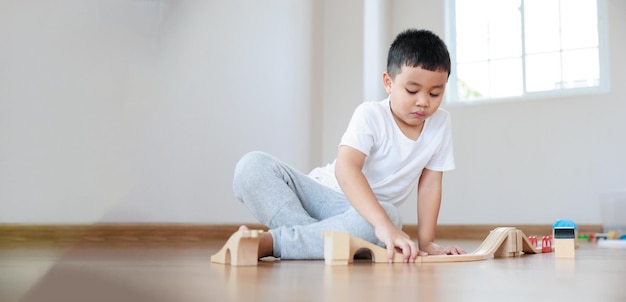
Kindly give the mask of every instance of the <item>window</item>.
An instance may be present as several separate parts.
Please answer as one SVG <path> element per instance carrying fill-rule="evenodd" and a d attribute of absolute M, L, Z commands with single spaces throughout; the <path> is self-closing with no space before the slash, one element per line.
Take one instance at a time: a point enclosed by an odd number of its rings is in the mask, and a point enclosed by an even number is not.
<path fill-rule="evenodd" d="M 449 103 L 464 103 L 477 101 L 511 99 L 524 99 L 585 93 L 598 93 L 608 91 L 608 63 L 604 6 L 604 0 L 447 0 L 447 41 L 452 58 L 453 70 L 449 80 L 447 96 Z"/>

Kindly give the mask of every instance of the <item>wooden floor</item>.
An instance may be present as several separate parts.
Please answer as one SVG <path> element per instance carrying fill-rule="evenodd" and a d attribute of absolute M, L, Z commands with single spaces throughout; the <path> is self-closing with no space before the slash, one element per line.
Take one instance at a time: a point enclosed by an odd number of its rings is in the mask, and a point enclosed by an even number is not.
<path fill-rule="evenodd" d="M 75 301 L 106 302 L 141 301 L 550 301 L 626 301 L 626 249 L 603 249 L 591 244 L 584 244 L 576 251 L 576 260 L 556 260 L 553 254 L 526 255 L 515 258 L 499 258 L 476 262 L 407 264 L 378 264 L 359 262 L 349 266 L 337 267 L 326 266 L 323 261 L 264 261 L 255 267 L 233 267 L 211 263 L 209 257 L 220 249 L 223 241 L 197 243 L 155 244 L 136 243 L 114 244 L 94 243 L 69 246 L 15 244 L 0 246 L 0 302 L 23 301 L 70 302 Z M 454 242 L 471 251 L 479 245 L 480 240 Z"/>

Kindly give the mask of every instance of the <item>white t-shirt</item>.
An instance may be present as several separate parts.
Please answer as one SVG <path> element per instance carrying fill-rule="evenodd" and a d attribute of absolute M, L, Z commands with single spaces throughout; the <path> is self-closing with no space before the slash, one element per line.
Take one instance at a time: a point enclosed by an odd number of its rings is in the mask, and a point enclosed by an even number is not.
<path fill-rule="evenodd" d="M 362 171 L 379 201 L 399 205 L 404 202 L 418 182 L 424 168 L 436 171 L 447 171 L 455 168 L 449 112 L 439 109 L 426 120 L 419 138 L 415 141 L 405 136 L 398 127 L 391 112 L 388 98 L 378 102 L 364 102 L 356 108 L 346 131 L 341 140 L 340 146 L 345 145 L 356 149 L 365 154 L 366 157 Z M 323 184 L 335 189 L 341 191 L 334 173 L 335 161 L 323 167 L 314 169 L 309 175 Z"/>

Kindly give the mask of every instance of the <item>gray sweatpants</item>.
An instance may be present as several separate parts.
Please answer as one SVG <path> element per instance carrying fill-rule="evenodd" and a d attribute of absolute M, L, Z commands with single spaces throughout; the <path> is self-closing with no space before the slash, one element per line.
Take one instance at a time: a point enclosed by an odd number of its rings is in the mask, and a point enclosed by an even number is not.
<path fill-rule="evenodd" d="M 233 186 L 236 197 L 245 204 L 256 218 L 270 229 L 273 238 L 274 256 L 284 259 L 323 259 L 324 249 L 323 231 L 332 230 L 347 230 L 353 235 L 382 246 L 384 245 L 376 238 L 373 227 L 354 209 L 342 193 L 325 186 L 274 157 L 263 152 L 255 151 L 242 156 L 236 167 Z M 381 204 L 394 224 L 401 228 L 400 217 L 396 207 L 388 203 Z"/>

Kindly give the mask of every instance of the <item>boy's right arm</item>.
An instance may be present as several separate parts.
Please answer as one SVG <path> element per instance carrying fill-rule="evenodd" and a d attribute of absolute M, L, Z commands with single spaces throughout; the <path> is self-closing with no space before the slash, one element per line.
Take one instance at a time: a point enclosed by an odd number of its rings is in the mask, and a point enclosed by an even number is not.
<path fill-rule="evenodd" d="M 363 174 L 362 170 L 365 160 L 365 154 L 353 148 L 346 146 L 340 146 L 335 166 L 335 173 L 339 184 L 344 193 L 351 204 L 357 211 L 362 216 L 374 227 L 377 238 L 386 245 L 389 259 L 391 262 L 396 249 L 401 250 L 404 257 L 404 262 L 414 262 L 419 252 L 416 245 L 407 234 L 400 230 L 393 224 L 376 198 L 367 180 Z"/>

